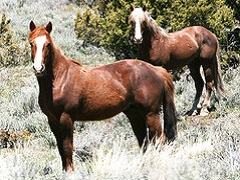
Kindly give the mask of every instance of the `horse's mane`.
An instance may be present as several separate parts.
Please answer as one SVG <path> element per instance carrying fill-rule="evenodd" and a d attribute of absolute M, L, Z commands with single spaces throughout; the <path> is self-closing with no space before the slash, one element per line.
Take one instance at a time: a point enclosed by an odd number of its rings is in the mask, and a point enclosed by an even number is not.
<path fill-rule="evenodd" d="M 65 58 L 66 59 L 67 59 L 76 64 L 80 66 L 83 66 L 81 62 L 77 60 L 67 58 L 64 53 L 60 48 L 61 47 L 57 46 L 53 41 L 54 52 L 56 56 L 60 56 Z"/>
<path fill-rule="evenodd" d="M 63 51 L 62 51 L 58 45 L 56 45 L 52 40 L 52 45 L 55 55 L 57 55 L 63 57 L 64 56 L 65 58 L 65 55 Z"/>
<path fill-rule="evenodd" d="M 77 60 L 71 59 L 72 62 L 80 66 L 83 66 L 81 62 Z"/>
<path fill-rule="evenodd" d="M 159 26 L 157 23 L 146 10 L 144 13 L 145 15 L 145 19 L 146 25 L 149 29 L 150 27 L 150 29 L 154 35 L 160 34 L 163 37 L 167 38 L 169 36 L 166 30 Z"/>

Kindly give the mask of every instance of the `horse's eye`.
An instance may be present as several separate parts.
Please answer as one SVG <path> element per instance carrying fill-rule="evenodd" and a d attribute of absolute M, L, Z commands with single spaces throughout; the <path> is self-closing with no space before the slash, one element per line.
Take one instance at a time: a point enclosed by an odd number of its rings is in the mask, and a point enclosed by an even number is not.
<path fill-rule="evenodd" d="M 30 43 L 30 46 L 33 47 L 33 45 L 34 44 Z"/>

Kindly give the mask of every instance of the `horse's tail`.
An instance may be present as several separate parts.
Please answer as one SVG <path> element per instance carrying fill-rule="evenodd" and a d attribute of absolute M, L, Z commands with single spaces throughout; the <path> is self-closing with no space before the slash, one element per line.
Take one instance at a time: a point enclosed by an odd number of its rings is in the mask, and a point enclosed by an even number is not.
<path fill-rule="evenodd" d="M 218 43 L 217 44 L 217 49 L 213 64 L 212 67 L 213 65 L 213 73 L 214 85 L 218 94 L 221 94 L 225 92 L 225 90 L 223 84 L 221 72 L 220 63 L 220 47 Z"/>
<path fill-rule="evenodd" d="M 178 122 L 176 110 L 174 102 L 174 85 L 172 81 L 172 79 L 170 75 L 165 69 L 161 68 L 162 73 L 165 79 L 164 87 L 164 91 L 163 104 L 164 124 L 164 132 L 168 140 L 172 141 L 173 140 L 174 140 L 177 133 L 177 120 Z"/>

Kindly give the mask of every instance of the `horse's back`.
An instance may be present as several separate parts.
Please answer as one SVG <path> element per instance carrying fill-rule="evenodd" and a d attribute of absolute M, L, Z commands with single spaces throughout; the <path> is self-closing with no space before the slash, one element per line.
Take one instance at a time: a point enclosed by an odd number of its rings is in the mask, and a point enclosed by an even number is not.
<path fill-rule="evenodd" d="M 145 88 L 150 90 L 152 88 L 151 87 L 162 89 L 162 87 L 164 87 L 166 81 L 170 83 L 167 84 L 172 84 L 172 80 L 170 74 L 164 68 L 155 66 L 143 61 L 135 59 L 124 59 L 126 60 L 121 60 L 111 64 L 103 66 L 107 69 L 109 69 L 109 66 L 113 74 L 120 74 L 122 82 L 123 83 L 130 89 L 138 89 Z"/>
<path fill-rule="evenodd" d="M 180 35 L 182 36 L 187 35 L 192 38 L 196 40 L 197 42 L 199 39 L 200 42 L 210 40 L 212 44 L 214 41 L 214 43 L 217 42 L 217 38 L 216 38 L 215 34 L 214 34 L 209 30 L 206 28 L 202 26 L 189 26 L 191 27 L 187 27 L 179 31 L 178 31 L 171 33 L 169 33 L 173 36 Z"/>
<path fill-rule="evenodd" d="M 130 85 L 129 89 L 132 89 L 132 93 L 134 101 L 141 104 L 145 104 L 145 106 L 149 106 L 149 108 L 155 103 L 157 103 L 161 101 L 166 90 L 169 90 L 173 92 L 174 88 L 174 86 L 170 75 L 164 68 L 151 65 L 151 64 L 139 60 L 135 60 L 129 59 L 121 62 L 127 64 L 128 67 L 130 72 L 128 81 L 130 81 L 129 85 Z"/>
<path fill-rule="evenodd" d="M 169 73 L 163 68 L 159 66 L 158 67 L 141 60 L 133 59 L 124 59 L 126 60 L 121 60 L 117 62 L 120 64 L 124 64 L 125 68 L 126 71 L 127 69 L 129 73 L 134 74 L 134 76 L 139 78 L 140 79 L 148 79 L 148 80 L 152 78 L 156 78 L 160 80 L 165 77 L 168 76 L 170 77 Z"/>
<path fill-rule="evenodd" d="M 186 27 L 178 31 L 176 31 L 169 34 L 180 33 L 195 33 L 193 32 L 198 33 L 204 33 L 205 32 L 213 34 L 211 31 L 206 28 L 202 26 L 188 26 L 190 27 Z"/>

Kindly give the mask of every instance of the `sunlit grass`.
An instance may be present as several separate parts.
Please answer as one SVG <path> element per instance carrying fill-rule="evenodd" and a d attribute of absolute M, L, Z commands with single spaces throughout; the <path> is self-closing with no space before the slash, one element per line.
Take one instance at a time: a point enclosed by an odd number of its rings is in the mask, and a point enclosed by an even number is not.
<path fill-rule="evenodd" d="M 38 90 L 36 79 L 33 74 L 31 67 L 18 67 L 14 68 L 2 69 L 1 74 L 1 86 L 5 88 L 1 90 L 0 119 L 0 127 L 12 129 L 17 132 L 28 131 L 31 137 L 19 145 L 17 144 L 12 148 L 4 148 L 0 149 L 1 163 L 5 165 L 0 167 L 0 171 L 6 179 L 11 179 L 15 177 L 19 179 L 31 178 L 36 179 L 42 178 L 47 179 L 66 178 L 103 179 L 171 179 L 235 179 L 239 178 L 240 160 L 240 132 L 238 93 L 238 89 L 233 87 L 233 84 L 238 85 L 238 80 L 239 74 L 232 71 L 231 73 L 235 74 L 235 78 L 231 78 L 224 84 L 229 91 L 216 105 L 216 110 L 206 117 L 191 117 L 183 116 L 182 121 L 178 122 L 178 134 L 177 138 L 173 143 L 164 145 L 158 151 L 151 145 L 145 155 L 141 154 L 137 142 L 130 125 L 125 116 L 121 114 L 110 120 L 98 122 L 88 122 L 83 125 L 80 121 L 75 124 L 74 141 L 74 155 L 75 173 L 71 174 L 62 173 L 60 157 L 56 147 L 56 142 L 47 122 L 46 118 L 40 110 L 37 102 Z M 177 109 L 180 113 L 186 109 L 181 103 L 189 104 L 191 101 L 183 99 L 188 94 L 194 92 L 193 86 L 191 86 L 180 93 L 175 94 L 175 101 Z M 183 89 L 188 82 L 182 81 L 175 83 L 177 89 Z"/>

